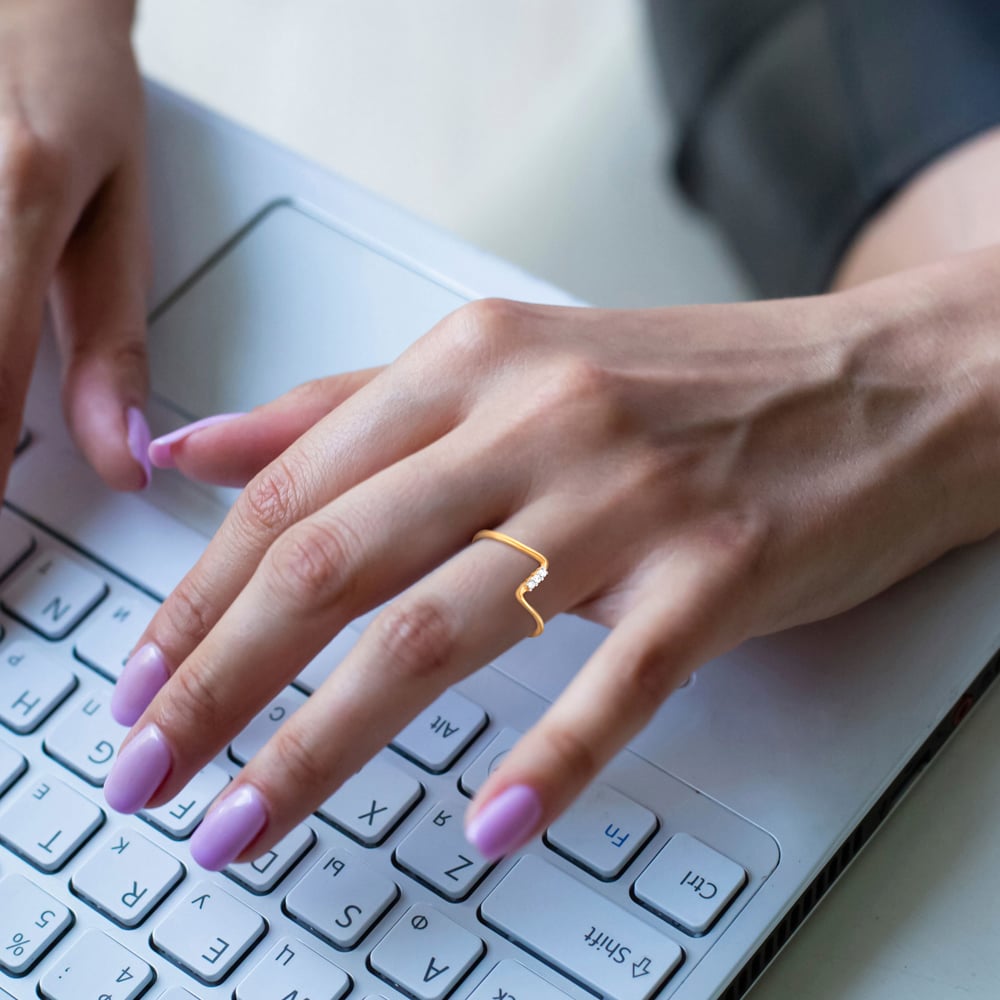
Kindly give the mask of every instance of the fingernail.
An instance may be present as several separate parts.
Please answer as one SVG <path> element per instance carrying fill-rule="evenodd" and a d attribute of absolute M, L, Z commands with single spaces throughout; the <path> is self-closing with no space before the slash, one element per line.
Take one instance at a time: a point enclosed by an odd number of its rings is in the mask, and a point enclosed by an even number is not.
<path fill-rule="evenodd" d="M 131 726 L 135 724 L 169 677 L 169 670 L 161 650 L 154 643 L 147 643 L 134 653 L 127 662 L 113 690 L 110 705 L 111 715 L 120 725 Z"/>
<path fill-rule="evenodd" d="M 482 808 L 467 826 L 465 832 L 467 840 L 487 859 L 494 860 L 508 853 L 515 848 L 532 832 L 542 814 L 542 804 L 536 791 L 528 785 L 515 785 L 506 789 Z"/>
<path fill-rule="evenodd" d="M 202 868 L 212 871 L 220 871 L 233 861 L 253 840 L 265 826 L 268 816 L 263 796 L 253 785 L 243 785 L 212 806 L 192 837 L 190 847 L 192 857 Z"/>
<path fill-rule="evenodd" d="M 104 784 L 104 795 L 109 806 L 117 812 L 132 814 L 143 808 L 166 777 L 171 767 L 172 757 L 169 746 L 161 730 L 155 724 L 147 726 L 121 750 Z"/>
<path fill-rule="evenodd" d="M 153 466 L 163 469 L 174 468 L 176 464 L 173 459 L 172 452 L 172 446 L 201 430 L 236 418 L 245 415 L 241 412 L 214 415 L 184 426 L 166 435 L 160 437 L 148 443 L 148 456 Z"/>
<path fill-rule="evenodd" d="M 151 467 L 148 453 L 150 444 L 150 430 L 143 412 L 134 406 L 127 409 L 127 441 L 130 452 L 142 469 L 145 477 L 143 484 L 143 488 L 147 487 L 151 479 Z"/>

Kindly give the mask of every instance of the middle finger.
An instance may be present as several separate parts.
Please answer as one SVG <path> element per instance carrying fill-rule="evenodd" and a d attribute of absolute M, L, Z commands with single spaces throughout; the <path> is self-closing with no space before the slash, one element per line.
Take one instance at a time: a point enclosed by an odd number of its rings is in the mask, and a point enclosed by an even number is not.
<path fill-rule="evenodd" d="M 391 597 L 446 559 L 484 523 L 504 520 L 520 489 L 503 462 L 473 461 L 482 441 L 464 426 L 420 452 L 366 480 L 283 534 L 270 549 L 245 588 L 145 710 L 124 743 L 104 789 L 110 805 L 127 813 L 168 800 L 208 761 L 353 618 Z"/>

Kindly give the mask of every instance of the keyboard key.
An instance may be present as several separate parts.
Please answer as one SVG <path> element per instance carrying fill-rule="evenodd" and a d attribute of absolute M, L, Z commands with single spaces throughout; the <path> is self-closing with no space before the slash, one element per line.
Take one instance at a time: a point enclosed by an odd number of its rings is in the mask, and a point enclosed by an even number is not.
<path fill-rule="evenodd" d="M 303 926 L 339 949 L 347 950 L 356 946 L 400 895 L 395 883 L 375 872 L 349 852 L 338 848 L 328 852 L 294 887 L 284 901 L 284 908 L 291 917 Z"/>
<path fill-rule="evenodd" d="M 360 638 L 360 634 L 349 626 L 342 631 L 306 666 L 293 683 L 306 694 L 312 694 L 343 660 Z"/>
<path fill-rule="evenodd" d="M 227 875 L 253 893 L 260 895 L 270 892 L 292 869 L 311 848 L 316 840 L 314 832 L 308 826 L 302 825 L 295 828 L 274 846 L 254 861 L 230 865 L 225 871 Z"/>
<path fill-rule="evenodd" d="M 290 715 L 305 703 L 306 696 L 292 688 L 288 688 L 276 697 L 260 712 L 251 721 L 230 745 L 230 755 L 238 764 L 245 764 L 262 749 Z"/>
<path fill-rule="evenodd" d="M 549 845 L 604 881 L 616 879 L 658 828 L 658 820 L 652 812 L 606 784 L 597 783 L 589 786 L 569 809 L 548 828 L 545 839 Z"/>
<path fill-rule="evenodd" d="M 448 995 L 476 964 L 485 951 L 484 942 L 477 936 L 445 917 L 430 906 L 418 904 L 409 908 L 369 956 L 369 964 L 375 973 L 416 1000 L 441 1000 Z"/>
<path fill-rule="evenodd" d="M 157 999 L 160 1000 L 200 1000 L 188 991 L 179 987 L 173 987 Z"/>
<path fill-rule="evenodd" d="M 633 887 L 634 894 L 642 903 L 692 935 L 705 934 L 747 882 L 746 871 L 739 865 L 690 835 L 681 833 L 674 835 L 637 879 Z"/>
<path fill-rule="evenodd" d="M 46 1000 L 80 1000 L 84 998 L 99 998 L 103 1000 L 133 1000 L 141 995 L 156 978 L 153 968 L 133 953 L 102 932 L 91 930 L 79 937 L 40 980 L 39 991 Z"/>
<path fill-rule="evenodd" d="M 24 975 L 74 923 L 74 915 L 67 907 L 21 875 L 11 874 L 0 880 L 0 967 L 13 975 Z"/>
<path fill-rule="evenodd" d="M 23 756 L 4 743 L 0 742 L 0 797 L 20 778 L 27 768 L 27 761 Z"/>
<path fill-rule="evenodd" d="M 172 838 L 180 840 L 189 837 L 207 811 L 212 802 L 229 783 L 230 777 L 222 767 L 216 764 L 209 764 L 194 776 L 180 793 L 168 802 L 156 808 L 142 811 L 139 815 Z"/>
<path fill-rule="evenodd" d="M 496 770 L 522 734 L 519 730 L 504 727 L 498 733 L 462 774 L 459 784 L 461 790 L 470 797 L 476 794 L 492 773 Z"/>
<path fill-rule="evenodd" d="M 448 769 L 487 724 L 487 716 L 484 710 L 457 692 L 448 690 L 417 716 L 390 744 L 393 748 L 432 773 L 441 773 Z"/>
<path fill-rule="evenodd" d="M 518 1000 L 523 997 L 532 1000 L 569 1000 L 568 995 L 553 986 L 517 962 L 505 959 L 498 963 L 481 984 L 470 995 L 468 1000 L 495 1000 L 502 998 L 509 1000 Z"/>
<path fill-rule="evenodd" d="M 74 892 L 121 926 L 131 928 L 143 922 L 156 907 L 182 879 L 185 869 L 179 861 L 132 830 L 124 829 L 109 836 L 92 856 L 73 876 L 70 886 Z"/>
<path fill-rule="evenodd" d="M 264 934 L 267 924 L 261 916 L 209 881 L 204 881 L 189 889 L 166 918 L 153 930 L 151 944 L 169 959 L 209 986 L 221 982 Z"/>
<path fill-rule="evenodd" d="M 0 577 L 4 576 L 26 557 L 34 547 L 35 543 L 34 537 L 24 525 L 8 516 L 0 514 Z"/>
<path fill-rule="evenodd" d="M 350 991 L 351 981 L 345 972 L 293 938 L 285 937 L 277 942 L 250 974 L 235 990 L 235 1000 L 273 1000 L 302 997 L 306 1000 L 340 1000 Z"/>
<path fill-rule="evenodd" d="M 494 864 L 482 857 L 466 840 L 463 829 L 463 816 L 467 802 L 457 799 L 439 801 L 397 847 L 393 857 L 398 865 L 450 901 L 458 901 L 467 897 Z"/>
<path fill-rule="evenodd" d="M 42 550 L 35 554 L 0 595 L 0 602 L 8 612 L 45 637 L 54 640 L 63 638 L 103 599 L 108 589 L 103 579 L 71 558 L 49 550 Z"/>
<path fill-rule="evenodd" d="M 118 679 L 126 661 L 158 607 L 157 603 L 143 595 L 132 592 L 113 592 L 94 613 L 75 639 L 74 654 L 76 658 L 113 681 Z"/>
<path fill-rule="evenodd" d="M 16 733 L 23 734 L 33 731 L 76 687 L 77 681 L 75 674 L 60 665 L 41 646 L 19 640 L 6 647 L 0 654 L 0 722 Z"/>
<path fill-rule="evenodd" d="M 381 758 L 375 758 L 343 784 L 318 810 L 319 815 L 364 845 L 370 847 L 381 843 L 423 796 L 424 790 L 421 784 Z"/>
<path fill-rule="evenodd" d="M 650 1000 L 683 960 L 682 948 L 616 904 L 543 860 L 525 855 L 480 905 L 480 918 L 528 951 L 609 1000 Z"/>
<path fill-rule="evenodd" d="M 53 872 L 61 868 L 104 822 L 104 812 L 89 800 L 62 782 L 46 776 L 29 784 L 0 810 L 0 841 L 42 871 Z"/>
<path fill-rule="evenodd" d="M 92 680 L 85 689 L 78 693 L 73 703 L 62 712 L 57 722 L 46 733 L 43 746 L 48 754 L 92 785 L 103 786 L 119 747 L 129 729 L 115 722 L 110 713 L 111 685 Z"/>

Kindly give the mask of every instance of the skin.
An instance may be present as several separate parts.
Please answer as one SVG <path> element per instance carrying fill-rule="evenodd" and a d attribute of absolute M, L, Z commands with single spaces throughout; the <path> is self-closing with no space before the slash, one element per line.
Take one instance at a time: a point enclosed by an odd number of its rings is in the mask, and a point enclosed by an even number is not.
<path fill-rule="evenodd" d="M 1000 482 L 1000 347 L 994 334 L 1000 320 L 1000 250 L 991 248 L 824 296 L 801 300 L 627 312 L 554 308 L 499 301 L 477 302 L 451 315 L 385 370 L 322 380 L 253 413 L 182 440 L 172 458 L 190 475 L 250 484 L 200 561 L 161 608 L 145 634 L 176 668 L 129 735 L 155 722 L 172 748 L 172 769 L 149 804 L 169 800 L 350 620 L 392 599 L 341 666 L 240 774 L 227 794 L 250 782 L 267 803 L 268 824 L 240 858 L 263 852 L 315 808 L 441 691 L 530 632 L 531 623 L 510 592 L 534 565 L 503 545 L 469 542 L 476 529 L 494 526 L 546 552 L 553 570 L 532 601 L 546 619 L 566 610 L 614 627 L 604 644 L 479 792 L 469 816 L 510 785 L 528 784 L 540 794 L 544 812 L 529 837 L 550 823 L 698 665 L 748 638 L 832 615 L 861 602 L 953 547 L 986 537 L 1000 526 L 994 498 Z"/>
<path fill-rule="evenodd" d="M 5 484 L 47 303 L 63 360 L 62 402 L 68 426 L 80 449 L 110 487 L 133 490 L 146 485 L 147 472 L 128 447 L 127 410 L 142 407 L 146 399 L 145 298 L 149 266 L 144 187 L 142 92 L 129 38 L 134 11 L 134 0 L 5 0 L 0 18 L 0 447 L 0 492 Z"/>
<path fill-rule="evenodd" d="M 531 601 L 547 619 L 565 610 L 611 625 L 609 638 L 478 794 L 470 815 L 508 786 L 528 784 L 544 805 L 532 835 L 552 821 L 695 667 L 745 639 L 830 615 L 864 600 L 953 547 L 980 539 L 1000 528 L 995 499 L 1000 471 L 999 221 L 993 209 L 999 145 L 993 134 L 957 150 L 920 175 L 857 237 L 835 279 L 836 293 L 809 299 L 632 312 L 554 308 L 499 301 L 476 302 L 447 318 L 388 368 L 320 380 L 242 418 L 201 431 L 174 445 L 172 460 L 190 476 L 248 485 L 217 537 L 150 624 L 143 639 L 162 648 L 172 673 L 127 738 L 155 722 L 171 746 L 172 767 L 148 805 L 169 800 L 349 620 L 389 601 L 341 667 L 238 776 L 226 796 L 249 782 L 264 796 L 268 823 L 240 859 L 261 854 L 322 801 L 438 693 L 530 632 L 532 623 L 510 594 L 534 564 L 501 544 L 469 542 L 479 528 L 496 527 L 545 552 L 553 568 Z M 8 236 L 0 250 L 1 448 L 12 450 L 47 293 L 66 361 L 64 409 L 81 448 L 111 485 L 129 489 L 145 479 L 125 443 L 124 411 L 146 398 L 143 328 L 145 273 L 140 92 L 128 40 L 133 5 L 122 0 L 13 0 L 0 20 L 0 226 Z"/>

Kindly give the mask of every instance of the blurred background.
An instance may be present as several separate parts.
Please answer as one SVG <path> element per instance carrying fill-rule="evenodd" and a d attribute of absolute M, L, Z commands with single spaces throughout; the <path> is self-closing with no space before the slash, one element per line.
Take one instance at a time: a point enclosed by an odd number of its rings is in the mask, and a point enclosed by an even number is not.
<path fill-rule="evenodd" d="M 145 72 L 475 243 L 519 264 L 594 304 L 632 306 L 744 298 L 747 291 L 719 239 L 677 198 L 667 183 L 668 118 L 660 101 L 641 0 L 354 0 L 142 0 L 136 39 Z"/>

